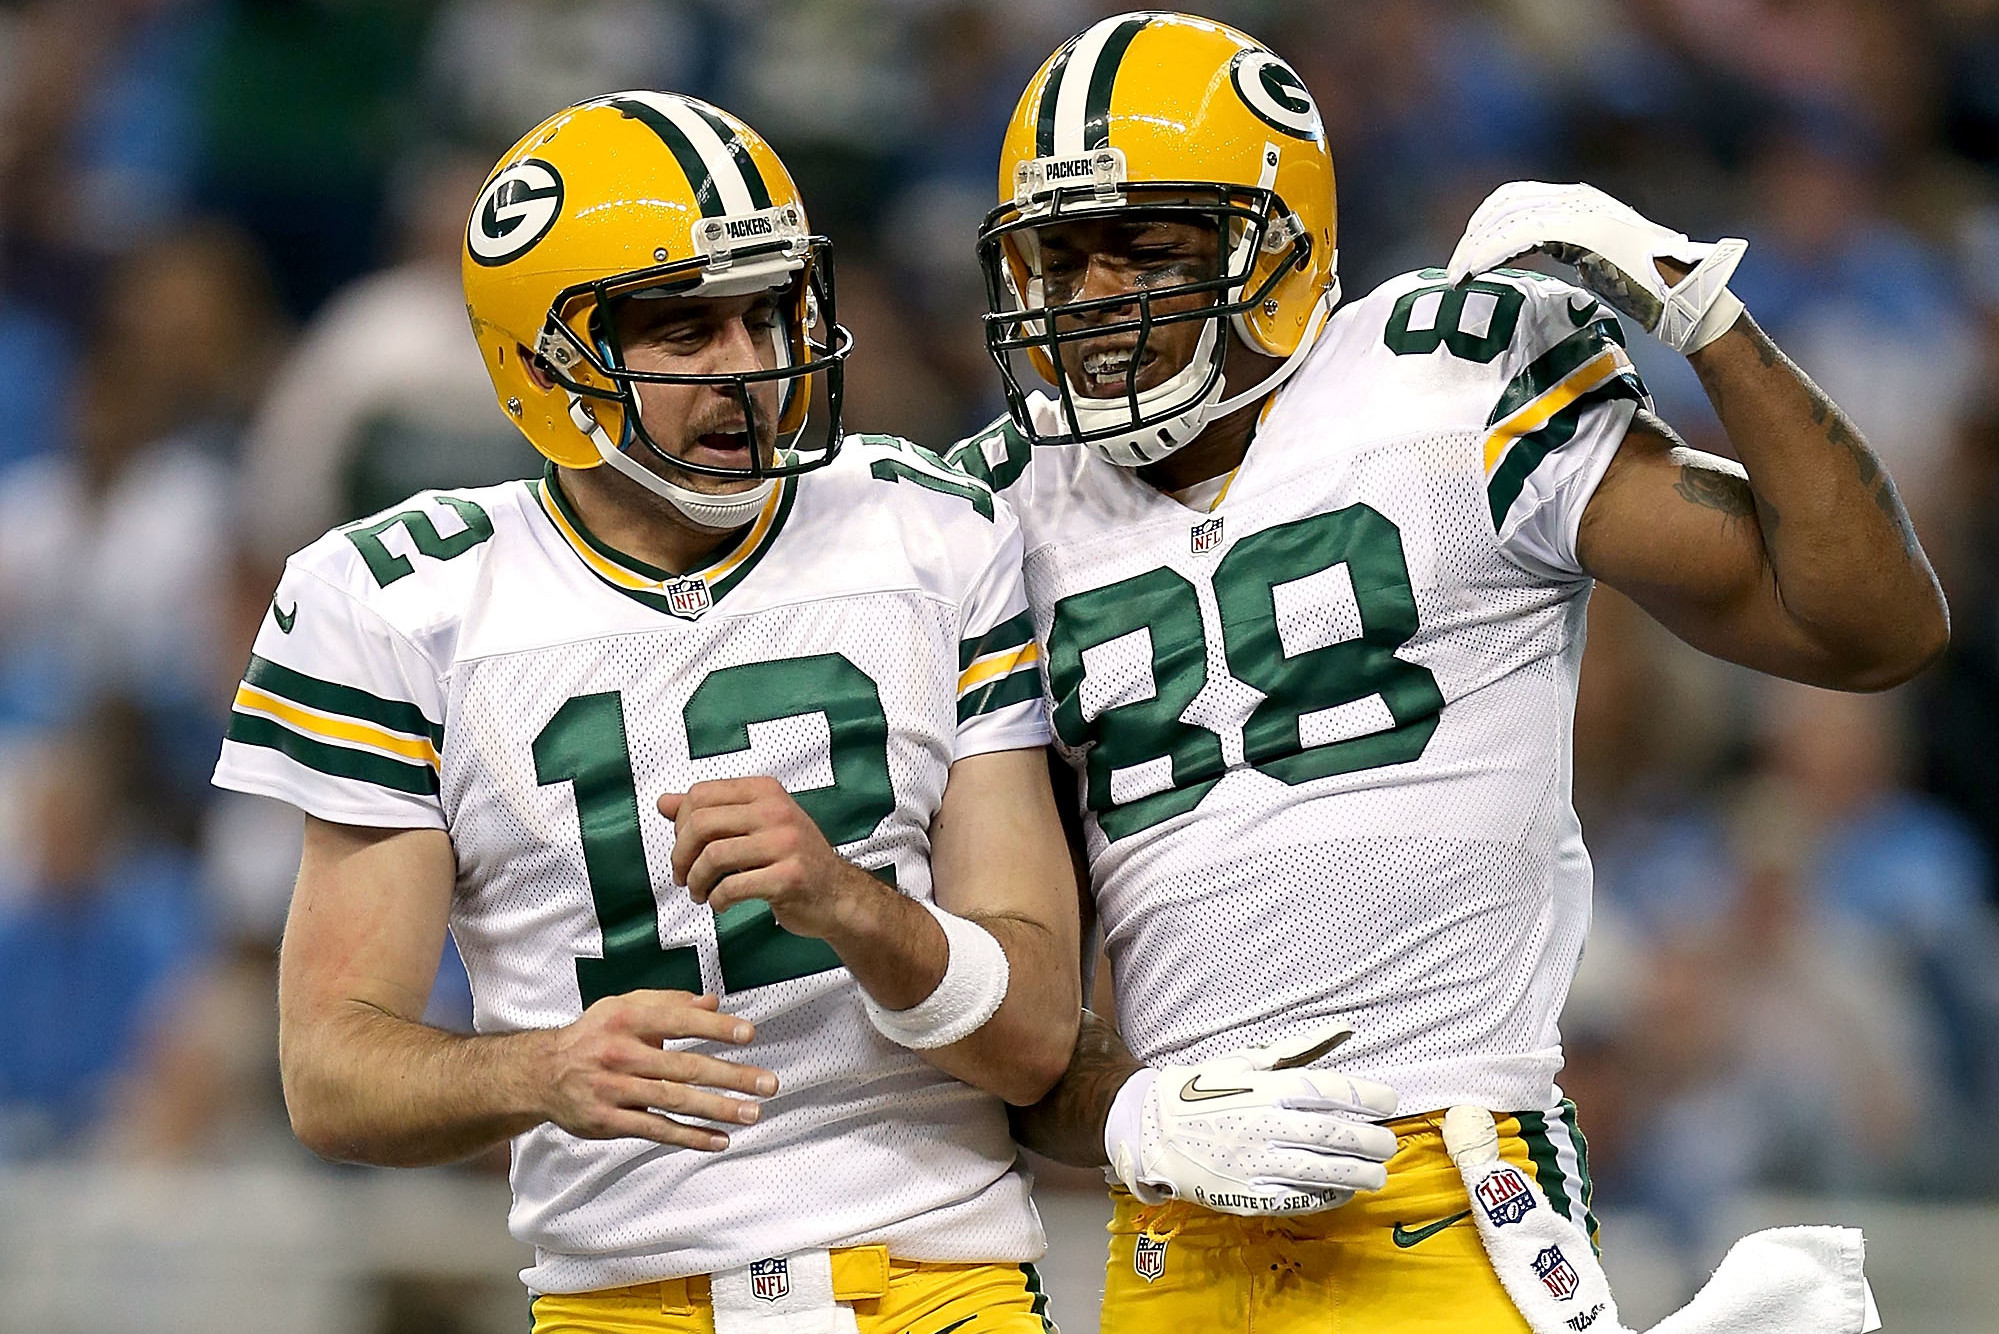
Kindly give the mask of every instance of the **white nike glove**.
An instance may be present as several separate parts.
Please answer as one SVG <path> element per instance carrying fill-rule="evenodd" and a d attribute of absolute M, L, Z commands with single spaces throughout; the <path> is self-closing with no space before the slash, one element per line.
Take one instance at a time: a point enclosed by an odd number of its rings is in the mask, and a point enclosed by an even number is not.
<path fill-rule="evenodd" d="M 1465 1183 L 1480 1240 L 1505 1290 L 1534 1334 L 1632 1334 L 1621 1322 L 1607 1279 L 1582 1228 L 1552 1208 L 1529 1172 L 1502 1159 L 1492 1115 L 1482 1107 L 1458 1106 L 1447 1110 L 1442 1139 Z M 1687 1305 L 1651 1329 L 1652 1334 L 1863 1334 L 1881 1325 L 1862 1267 L 1863 1245 L 1858 1229 L 1831 1227 L 1789 1227 L 1755 1233 L 1738 1241 L 1708 1282 Z"/>
<path fill-rule="evenodd" d="M 1127 1081 L 1115 1101 L 1104 1136 L 1112 1174 L 1144 1204 L 1177 1199 L 1236 1215 L 1297 1215 L 1345 1204 L 1356 1191 L 1382 1189 L 1397 1142 L 1393 1131 L 1372 1122 L 1394 1115 L 1396 1092 L 1382 1084 L 1338 1073 L 1303 1068 L 1350 1037 L 1353 1030 L 1341 1026 L 1270 1046 L 1252 1047 L 1196 1065 L 1146 1069 Z"/>
<path fill-rule="evenodd" d="M 1747 241 L 1733 238 L 1703 244 L 1656 224 L 1593 186 L 1522 181 L 1500 186 L 1475 211 L 1446 268 L 1454 284 L 1535 250 L 1576 267 L 1581 283 L 1675 350 L 1688 355 L 1731 329 L 1744 307 L 1726 286 L 1747 248 Z M 1667 285 L 1654 262 L 1664 257 L 1691 269 L 1677 284 Z"/>

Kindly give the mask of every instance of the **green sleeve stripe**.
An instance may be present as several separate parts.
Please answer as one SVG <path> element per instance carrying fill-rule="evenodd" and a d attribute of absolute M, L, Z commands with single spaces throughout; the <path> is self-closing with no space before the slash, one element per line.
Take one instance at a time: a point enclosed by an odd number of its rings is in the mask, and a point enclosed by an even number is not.
<path fill-rule="evenodd" d="M 1490 510 L 1495 531 L 1502 527 L 1506 515 L 1523 488 L 1526 480 L 1548 455 L 1572 440 L 1588 408 L 1618 399 L 1643 403 L 1647 392 L 1635 374 L 1627 371 L 1578 397 L 1537 430 L 1519 438 L 1495 470 L 1488 484 Z"/>
<path fill-rule="evenodd" d="M 1545 1114 L 1535 1111 L 1522 1111 L 1516 1116 L 1533 1165 L 1536 1183 L 1548 1199 L 1550 1207 L 1565 1219 L 1571 1217 L 1565 1176 L 1559 1164 L 1554 1145 L 1549 1136 Z"/>
<path fill-rule="evenodd" d="M 442 747 L 444 727 L 428 719 L 418 706 L 408 702 L 382 698 L 359 689 L 309 676 L 253 654 L 243 680 L 248 685 L 313 709 L 366 721 L 398 733 L 416 737 L 428 737 L 435 746 Z"/>
<path fill-rule="evenodd" d="M 1017 648 L 1031 641 L 1034 635 L 1031 611 L 1025 611 L 994 626 L 976 638 L 960 641 L 960 672 L 966 671 L 979 658 L 995 652 Z"/>
<path fill-rule="evenodd" d="M 1488 419 L 1487 426 L 1493 426 L 1541 396 L 1575 371 L 1599 355 L 1612 343 L 1624 345 L 1623 330 L 1616 320 L 1607 318 L 1580 329 L 1539 357 L 1509 383 Z"/>
<path fill-rule="evenodd" d="M 1032 446 L 1009 418 L 1002 418 L 984 432 L 955 446 L 948 454 L 949 465 L 985 482 L 996 492 L 1001 492 L 1013 485 L 1024 471 L 1030 459 Z M 1004 452 L 999 464 L 992 463 L 986 455 L 985 446 L 996 439 L 1003 442 Z"/>
<path fill-rule="evenodd" d="M 957 703 L 958 720 L 961 724 L 975 717 L 1038 698 L 1041 692 L 1041 675 L 1037 664 L 1030 663 L 1005 676 L 997 678 L 962 697 Z"/>
<path fill-rule="evenodd" d="M 269 718 L 233 711 L 225 735 L 231 741 L 275 750 L 300 764 L 333 777 L 357 780 L 413 795 L 434 796 L 439 792 L 438 774 L 427 765 L 412 764 L 375 754 L 332 745 L 308 738 Z"/>

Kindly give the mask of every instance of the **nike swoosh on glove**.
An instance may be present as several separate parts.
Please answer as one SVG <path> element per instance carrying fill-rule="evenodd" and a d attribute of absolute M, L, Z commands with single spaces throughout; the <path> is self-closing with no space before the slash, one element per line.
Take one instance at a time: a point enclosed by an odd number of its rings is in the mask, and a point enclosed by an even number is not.
<path fill-rule="evenodd" d="M 1633 209 L 1592 186 L 1521 181 L 1499 187 L 1475 210 L 1446 270 L 1453 284 L 1535 250 L 1574 266 L 1583 284 L 1676 351 L 1689 355 L 1725 333 L 1743 313 L 1742 303 L 1726 287 L 1748 246 L 1739 237 L 1703 244 L 1649 221 Z M 1655 264 L 1663 258 L 1691 269 L 1678 283 L 1668 285 Z"/>
<path fill-rule="evenodd" d="M 1445 1113 L 1443 1141 L 1466 1185 L 1479 1237 L 1505 1290 L 1534 1334 L 1632 1334 L 1620 1320 L 1606 1277 L 1582 1228 L 1554 1211 L 1528 1172 L 1501 1158 L 1494 1119 L 1483 1107 L 1457 1106 Z M 1863 1334 L 1881 1327 L 1862 1269 L 1863 1244 L 1857 1228 L 1791 1227 L 1758 1232 L 1738 1241 L 1709 1281 L 1688 1304 L 1651 1329 L 1652 1334 Z"/>
<path fill-rule="evenodd" d="M 1357 1191 L 1381 1189 L 1386 1181 L 1385 1163 L 1396 1151 L 1395 1133 L 1375 1122 L 1395 1114 L 1398 1096 L 1387 1085 L 1335 1072 L 1303 1068 L 1351 1036 L 1352 1030 L 1342 1025 L 1276 1044 L 1249 1048 L 1196 1065 L 1173 1065 L 1139 1072 L 1121 1088 L 1105 1131 L 1110 1175 L 1145 1204 L 1177 1199 L 1236 1215 L 1298 1215 L 1341 1206 Z"/>

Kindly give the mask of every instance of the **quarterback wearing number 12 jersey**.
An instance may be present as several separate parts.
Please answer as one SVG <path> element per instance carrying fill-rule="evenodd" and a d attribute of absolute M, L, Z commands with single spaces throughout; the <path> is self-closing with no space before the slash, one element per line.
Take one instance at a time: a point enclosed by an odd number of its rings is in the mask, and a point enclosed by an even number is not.
<path fill-rule="evenodd" d="M 451 931 L 466 964 L 482 1033 L 568 1024 L 596 999 L 642 986 L 721 992 L 723 1007 L 757 1024 L 758 1058 L 779 1075 L 782 1092 L 714 1157 L 633 1139 L 583 1140 L 545 1123 L 514 1141 L 511 1229 L 538 1252 L 524 1279 L 536 1293 L 570 1293 L 721 1270 L 807 1248 L 880 1243 L 912 1261 L 1031 1261 L 1044 1247 L 999 1101 L 939 1072 L 868 1024 L 855 982 L 824 943 L 785 934 L 760 902 L 717 916 L 682 893 L 663 892 L 673 831 L 650 797 L 703 779 L 769 773 L 791 788 L 843 855 L 928 898 L 928 829 L 952 760 L 1045 743 L 1011 515 L 984 490 L 899 442 L 865 437 L 820 473 L 782 483 L 738 544 L 686 579 L 639 567 L 594 539 L 548 479 L 416 498 L 396 511 L 332 532 L 291 559 L 238 695 L 215 781 L 348 825 L 448 829 L 459 864 Z M 771 1208 L 775 1181 L 794 1207 Z"/>

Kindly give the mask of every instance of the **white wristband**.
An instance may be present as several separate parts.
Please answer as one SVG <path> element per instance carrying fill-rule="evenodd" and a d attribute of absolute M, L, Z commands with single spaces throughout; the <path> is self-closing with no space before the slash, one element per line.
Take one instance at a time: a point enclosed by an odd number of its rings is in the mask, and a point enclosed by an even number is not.
<path fill-rule="evenodd" d="M 917 902 L 935 918 L 946 935 L 948 954 L 945 973 L 929 996 L 911 1008 L 895 1011 L 885 1009 L 863 990 L 862 997 L 867 1016 L 877 1030 L 892 1041 L 915 1050 L 929 1050 L 961 1041 L 985 1024 L 999 1009 L 1007 993 L 1010 971 L 1004 948 L 988 930 L 972 921 L 945 911 L 926 900 Z"/>
<path fill-rule="evenodd" d="M 1699 322 L 1689 334 L 1680 349 L 1684 355 L 1690 355 L 1711 343 L 1732 329 L 1745 310 L 1744 303 L 1725 287 Z"/>

